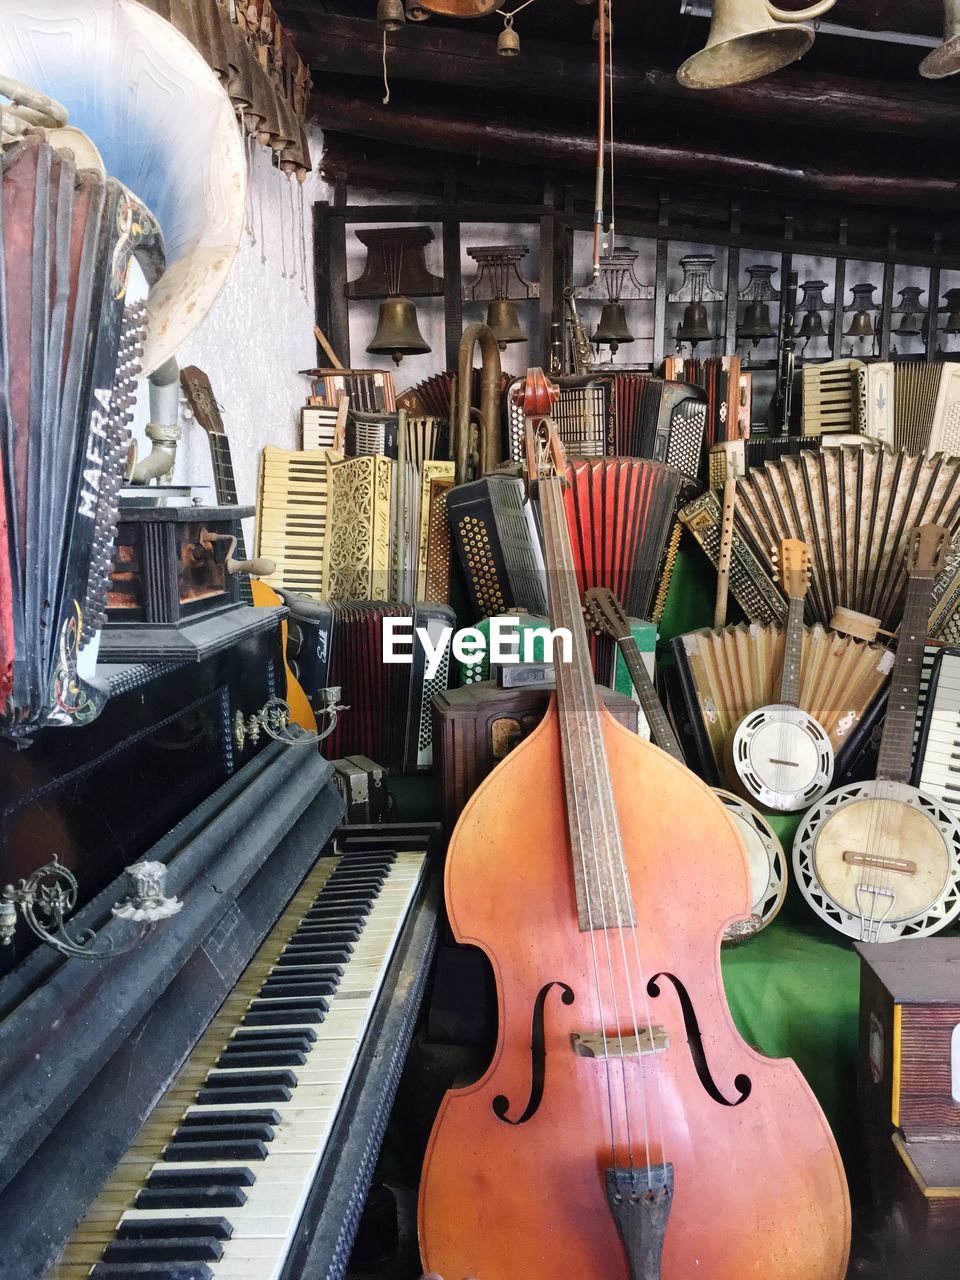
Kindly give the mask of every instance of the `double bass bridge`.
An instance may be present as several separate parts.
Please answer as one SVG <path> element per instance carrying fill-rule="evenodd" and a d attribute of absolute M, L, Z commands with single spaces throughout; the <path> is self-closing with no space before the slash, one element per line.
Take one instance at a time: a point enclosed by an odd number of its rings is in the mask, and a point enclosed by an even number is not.
<path fill-rule="evenodd" d="M 649 1025 L 639 1028 L 636 1034 L 622 1035 L 615 1031 L 611 1033 L 595 1032 L 572 1033 L 571 1038 L 573 1050 L 577 1056 L 600 1059 L 612 1059 L 629 1058 L 665 1052 L 670 1046 L 669 1036 L 665 1027 L 658 1025 Z"/>

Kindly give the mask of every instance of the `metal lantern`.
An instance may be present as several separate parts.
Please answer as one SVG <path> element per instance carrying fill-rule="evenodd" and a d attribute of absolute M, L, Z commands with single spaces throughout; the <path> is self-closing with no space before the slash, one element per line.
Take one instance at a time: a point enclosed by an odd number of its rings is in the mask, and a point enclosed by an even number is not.
<path fill-rule="evenodd" d="M 387 298 L 380 305 L 377 332 L 366 349 L 369 354 L 389 354 L 398 366 L 404 355 L 429 353 L 431 348 L 420 333 L 416 308 L 409 299 L 400 296 Z"/>
<path fill-rule="evenodd" d="M 526 335 L 521 327 L 515 306 L 509 299 L 500 298 L 490 300 L 487 311 L 486 323 L 496 337 L 501 351 L 507 344 L 518 343 L 526 340 Z"/>
<path fill-rule="evenodd" d="M 603 306 L 597 328 L 590 340 L 595 346 L 608 345 L 614 354 L 621 345 L 634 341 L 634 336 L 629 330 L 623 304 L 616 301 L 607 301 Z"/>

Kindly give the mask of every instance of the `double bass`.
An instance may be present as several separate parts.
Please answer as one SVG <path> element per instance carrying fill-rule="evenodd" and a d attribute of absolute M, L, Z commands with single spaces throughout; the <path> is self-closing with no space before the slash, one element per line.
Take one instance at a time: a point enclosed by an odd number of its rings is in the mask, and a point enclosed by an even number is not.
<path fill-rule="evenodd" d="M 555 661 L 557 692 L 541 725 L 489 775 L 463 811 L 450 843 L 445 872 L 446 906 L 457 941 L 482 949 L 493 969 L 498 993 L 499 1035 L 494 1057 L 481 1079 L 443 1099 L 426 1152 L 418 1204 L 423 1270 L 484 1280 L 555 1280 L 566 1275 L 599 1280 L 760 1280 L 844 1280 L 848 1260 L 850 1212 L 843 1167 L 827 1122 L 795 1063 L 767 1058 L 742 1042 L 726 1004 L 719 967 L 723 929 L 751 912 L 747 859 L 732 819 L 711 790 L 666 753 L 618 725 L 597 700 L 563 502 L 564 459 L 549 414 L 551 387 L 536 369 L 523 387 L 530 483 L 540 498 L 552 626 L 571 633 L 570 661 Z"/>

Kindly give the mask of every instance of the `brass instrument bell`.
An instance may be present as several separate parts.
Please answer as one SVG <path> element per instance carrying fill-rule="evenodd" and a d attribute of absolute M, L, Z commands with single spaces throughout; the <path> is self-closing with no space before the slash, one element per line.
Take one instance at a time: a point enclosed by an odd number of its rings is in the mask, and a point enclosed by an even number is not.
<path fill-rule="evenodd" d="M 432 350 L 419 331 L 417 312 L 414 304 L 406 297 L 396 296 L 385 299 L 380 305 L 377 331 L 366 349 L 369 354 L 389 354 L 398 366 L 404 355 L 428 353 Z"/>
<path fill-rule="evenodd" d="M 623 304 L 615 300 L 604 303 L 596 330 L 590 340 L 594 346 L 609 345 L 612 354 L 616 352 L 620 345 L 634 341 L 634 336 L 629 330 Z"/>
<path fill-rule="evenodd" d="M 811 310 L 805 312 L 797 336 L 806 342 L 827 336 L 822 317 L 819 311 Z"/>
<path fill-rule="evenodd" d="M 509 344 L 525 341 L 527 336 L 521 328 L 515 305 L 508 299 L 495 299 L 490 300 L 487 311 L 486 324 L 493 332 L 497 340 L 499 348 L 502 350 Z"/>
<path fill-rule="evenodd" d="M 513 18 L 510 13 L 504 16 L 504 26 L 497 39 L 497 55 L 504 57 L 514 57 L 520 54 L 520 38 L 513 26 Z"/>
<path fill-rule="evenodd" d="M 378 0 L 377 7 L 377 24 L 380 30 L 387 32 L 397 30 L 405 26 L 406 16 L 403 0 Z"/>
<path fill-rule="evenodd" d="M 708 341 L 712 339 L 712 335 L 710 331 L 706 306 L 701 302 L 691 302 L 685 307 L 682 318 L 677 330 L 677 343 L 688 342 L 695 347 L 699 341 Z"/>
<path fill-rule="evenodd" d="M 738 326 L 738 338 L 751 340 L 754 346 L 764 339 L 776 336 L 771 322 L 768 303 L 761 301 L 755 301 L 748 304 L 745 310 L 743 323 Z"/>
<path fill-rule="evenodd" d="M 845 332 L 845 336 L 860 339 L 874 337 L 874 327 L 869 311 L 859 310 L 853 314 L 848 330 Z"/>
<path fill-rule="evenodd" d="M 919 67 L 920 74 L 926 78 L 939 79 L 955 74 L 960 70 L 960 0 L 944 0 L 944 41 L 923 59 Z"/>
<path fill-rule="evenodd" d="M 683 63 L 676 74 L 680 84 L 692 90 L 733 85 L 763 77 L 791 63 L 806 53 L 814 42 L 815 32 L 806 22 L 818 17 L 833 7 L 835 0 L 820 0 L 801 10 L 782 10 L 769 0 L 714 0 L 712 21 L 707 44 Z"/>

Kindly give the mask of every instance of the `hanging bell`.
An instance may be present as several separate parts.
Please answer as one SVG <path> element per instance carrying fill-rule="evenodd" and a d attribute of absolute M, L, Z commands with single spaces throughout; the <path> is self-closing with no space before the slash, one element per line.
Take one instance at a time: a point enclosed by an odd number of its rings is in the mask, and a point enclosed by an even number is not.
<path fill-rule="evenodd" d="M 405 25 L 406 15 L 403 0 L 378 0 L 377 9 L 377 24 L 381 31 L 388 32 L 396 31 Z"/>
<path fill-rule="evenodd" d="M 797 336 L 806 342 L 827 336 L 822 317 L 819 311 L 811 310 L 804 314 Z"/>
<path fill-rule="evenodd" d="M 501 351 L 509 344 L 525 341 L 526 335 L 520 325 L 516 309 L 512 301 L 505 299 L 492 299 L 487 307 L 486 324 L 493 331 Z"/>
<path fill-rule="evenodd" d="M 405 14 L 408 21 L 419 22 L 428 20 L 431 16 L 430 11 L 423 7 L 418 0 L 405 0 Z"/>
<path fill-rule="evenodd" d="M 677 343 L 688 342 L 695 347 L 699 341 L 708 341 L 712 339 L 709 326 L 706 306 L 701 302 L 691 302 L 685 307 L 682 318 L 677 330 Z"/>
<path fill-rule="evenodd" d="M 849 327 L 844 336 L 859 339 L 874 337 L 874 327 L 870 313 L 860 309 L 854 313 Z"/>
<path fill-rule="evenodd" d="M 897 334 L 901 336 L 919 336 L 922 332 L 922 323 L 920 314 L 916 312 L 905 312 L 902 315 L 896 330 Z"/>
<path fill-rule="evenodd" d="M 955 334 L 960 333 L 960 309 L 950 311 L 945 328 L 945 332 L 949 334 Z"/>
<path fill-rule="evenodd" d="M 944 0 L 944 41 L 923 59 L 919 67 L 920 74 L 926 78 L 940 79 L 960 72 L 960 0 Z"/>
<path fill-rule="evenodd" d="M 774 337 L 775 333 L 771 323 L 769 308 L 767 302 L 751 302 L 746 307 L 742 324 L 738 328 L 738 337 L 742 339 L 750 339 L 755 347 L 763 339 Z"/>
<path fill-rule="evenodd" d="M 771 0 L 714 0 L 711 27 L 706 46 L 686 60 L 676 73 L 679 81 L 685 88 L 699 89 L 734 85 L 763 77 L 793 62 L 807 52 L 814 41 L 814 29 L 804 23 L 831 9 L 836 0 L 820 0 L 801 10 L 784 10 L 774 5 Z"/>
<path fill-rule="evenodd" d="M 960 288 L 955 287 L 945 291 L 943 296 L 946 304 L 944 309 L 948 314 L 945 332 L 951 334 L 960 333 Z"/>
<path fill-rule="evenodd" d="M 612 353 L 616 353 L 620 345 L 633 342 L 634 338 L 628 327 L 623 303 L 608 300 L 603 306 L 597 328 L 590 340 L 595 346 L 608 345 Z"/>
<path fill-rule="evenodd" d="M 398 366 L 404 355 L 429 353 L 431 349 L 419 330 L 416 308 L 409 299 L 402 297 L 389 297 L 380 304 L 377 331 L 366 349 L 369 354 L 389 354 Z"/>
<path fill-rule="evenodd" d="M 513 26 L 513 15 L 507 14 L 504 18 L 504 27 L 498 36 L 497 45 L 497 52 L 500 57 L 514 57 L 520 54 L 520 39 Z"/>

